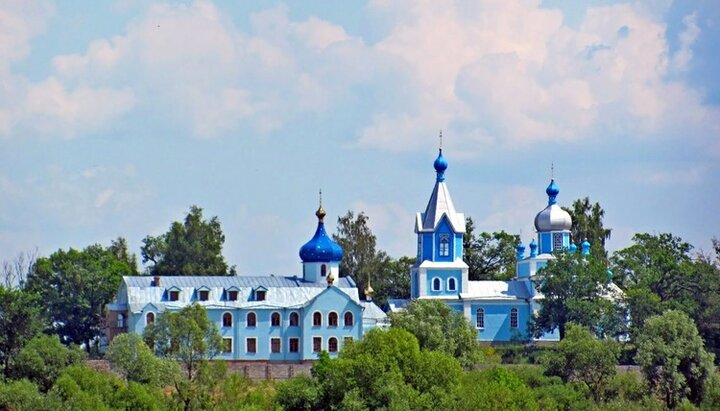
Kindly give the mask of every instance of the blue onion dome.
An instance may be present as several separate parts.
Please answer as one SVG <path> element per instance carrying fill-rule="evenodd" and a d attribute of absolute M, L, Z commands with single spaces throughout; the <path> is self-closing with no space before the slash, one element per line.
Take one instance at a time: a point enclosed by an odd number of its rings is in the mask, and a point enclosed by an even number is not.
<path fill-rule="evenodd" d="M 533 239 L 530 244 L 530 250 L 531 248 L 530 255 L 531 257 L 535 257 L 539 254 L 537 253 L 538 245 L 535 240 L 536 239 Z"/>
<path fill-rule="evenodd" d="M 535 228 L 538 232 L 557 231 L 566 231 L 571 229 L 572 225 L 572 220 L 570 214 L 557 205 L 556 197 L 559 192 L 559 188 L 552 179 L 551 182 L 546 191 L 549 197 L 548 206 L 537 214 L 534 221 Z"/>
<path fill-rule="evenodd" d="M 326 232 L 324 226 L 324 218 L 326 214 L 324 209 L 320 206 L 316 213 L 318 220 L 318 225 L 315 233 L 311 240 L 309 241 L 300 248 L 299 255 L 303 262 L 338 262 L 342 259 L 343 253 L 342 248 L 329 237 Z"/>
<path fill-rule="evenodd" d="M 577 250 L 577 245 L 573 243 L 571 243 L 569 249 L 570 253 L 575 253 Z"/>
<path fill-rule="evenodd" d="M 444 181 L 444 173 L 448 166 L 448 162 L 444 157 L 442 153 L 442 148 L 440 148 L 438 156 L 434 162 L 434 167 L 437 173 L 437 181 L 440 182 Z"/>
<path fill-rule="evenodd" d="M 582 242 L 581 247 L 581 251 L 583 255 L 589 255 L 590 253 L 591 244 L 586 239 Z"/>
<path fill-rule="evenodd" d="M 517 257 L 519 259 L 523 259 L 524 257 L 526 246 L 521 242 L 519 243 L 518 243 L 516 247 Z"/>

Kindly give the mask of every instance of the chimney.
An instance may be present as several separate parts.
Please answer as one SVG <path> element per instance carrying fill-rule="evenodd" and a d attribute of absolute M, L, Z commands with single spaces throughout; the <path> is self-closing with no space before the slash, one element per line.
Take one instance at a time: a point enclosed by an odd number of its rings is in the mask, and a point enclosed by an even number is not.
<path fill-rule="evenodd" d="M 153 286 L 158 287 L 160 286 L 160 277 L 158 276 L 154 276 L 153 282 Z"/>

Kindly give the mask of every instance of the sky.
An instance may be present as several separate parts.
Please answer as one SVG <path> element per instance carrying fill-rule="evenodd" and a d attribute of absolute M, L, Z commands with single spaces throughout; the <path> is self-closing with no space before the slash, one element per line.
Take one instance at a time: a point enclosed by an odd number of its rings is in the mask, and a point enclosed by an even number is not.
<path fill-rule="evenodd" d="M 479 230 L 519 233 L 526 244 L 533 238 L 533 216 L 545 207 L 552 163 L 560 194 L 557 201 L 564 207 L 585 196 L 605 208 L 605 226 L 612 229 L 609 250 L 627 248 L 635 232 L 672 233 L 693 244 L 698 251 L 710 251 L 710 238 L 720 236 L 720 6 L 715 0 L 675 1 L 396 0 L 287 2 L 265 1 L 45 1 L 5 0 L 0 3 L 0 261 L 36 247 L 41 255 L 125 237 L 138 257 L 144 236 L 164 234 L 172 222 L 182 220 L 192 204 L 202 207 L 206 217 L 218 216 L 226 237 L 224 256 L 242 275 L 300 274 L 298 250 L 315 233 L 318 190 L 322 188 L 328 230 L 334 233 L 336 218 L 349 210 L 365 212 L 380 247 L 394 257 L 415 254 L 414 215 L 425 208 L 434 184 L 439 130 L 443 131 L 443 153 L 450 164 L 445 177 L 457 209 L 474 219 Z"/>

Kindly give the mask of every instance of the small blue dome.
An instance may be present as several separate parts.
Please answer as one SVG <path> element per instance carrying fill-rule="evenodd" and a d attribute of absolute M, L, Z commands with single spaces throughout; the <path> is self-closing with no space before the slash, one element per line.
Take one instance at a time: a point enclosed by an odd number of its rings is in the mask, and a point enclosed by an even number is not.
<path fill-rule="evenodd" d="M 318 217 L 318 225 L 315 233 L 311 240 L 309 241 L 300 248 L 299 255 L 303 262 L 338 262 L 342 259 L 343 253 L 342 248 L 329 237 L 325 231 L 323 219 L 325 212 L 320 208 L 316 214 Z"/>
<path fill-rule="evenodd" d="M 570 253 L 575 253 L 577 250 L 577 245 L 573 243 L 571 243 L 569 249 Z"/>
<path fill-rule="evenodd" d="M 589 255 L 590 253 L 591 244 L 585 239 L 581 244 L 581 251 L 583 255 Z"/>
<path fill-rule="evenodd" d="M 538 245 L 535 240 L 536 239 L 533 239 L 530 244 L 530 250 L 531 248 L 530 257 L 532 258 L 537 257 L 538 253 L 537 254 Z"/>
<path fill-rule="evenodd" d="M 434 162 L 434 167 L 437 173 L 437 181 L 441 182 L 444 181 L 444 173 L 448 166 L 448 162 L 444 157 L 442 153 L 442 149 L 440 149 L 438 156 Z"/>
<path fill-rule="evenodd" d="M 525 251 L 526 247 L 521 241 L 516 247 L 517 257 L 518 260 L 520 260 L 524 258 Z"/>
<path fill-rule="evenodd" d="M 549 204 L 555 204 L 556 202 L 556 198 L 559 193 L 559 188 L 554 181 L 554 179 L 552 179 L 549 185 L 546 189 L 546 194 L 548 195 L 549 199 Z"/>

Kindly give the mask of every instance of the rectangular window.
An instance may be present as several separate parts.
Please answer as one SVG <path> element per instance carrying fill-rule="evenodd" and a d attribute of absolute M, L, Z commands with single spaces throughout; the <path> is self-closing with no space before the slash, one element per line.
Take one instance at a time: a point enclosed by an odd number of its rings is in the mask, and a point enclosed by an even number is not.
<path fill-rule="evenodd" d="M 179 299 L 179 291 L 169 291 L 169 301 L 178 301 Z"/>
<path fill-rule="evenodd" d="M 222 352 L 225 353 L 232 353 L 233 339 L 231 338 L 223 338 L 222 343 Z"/>
<path fill-rule="evenodd" d="M 318 353 L 322 351 L 322 337 L 313 337 L 313 352 Z"/>
<path fill-rule="evenodd" d="M 439 256 L 444 257 L 450 256 L 449 255 L 449 235 L 447 234 L 441 234 L 440 236 L 439 249 Z"/>
<path fill-rule="evenodd" d="M 298 353 L 299 351 L 299 338 L 290 338 L 289 341 L 289 352 L 294 353 Z"/>
<path fill-rule="evenodd" d="M 209 299 L 209 291 L 205 290 L 200 290 L 199 293 L 199 300 L 202 301 L 208 301 Z"/>
<path fill-rule="evenodd" d="M 238 297 L 238 291 L 228 291 L 228 301 L 237 301 Z"/>
<path fill-rule="evenodd" d="M 257 351 L 257 342 L 256 338 L 247 338 L 246 341 L 246 352 L 249 353 L 256 353 Z"/>
<path fill-rule="evenodd" d="M 281 339 L 279 338 L 271 338 L 271 353 L 280 353 L 281 351 Z"/>
<path fill-rule="evenodd" d="M 264 301 L 266 298 L 266 291 L 264 290 L 256 290 L 255 295 L 256 293 L 256 300 L 259 301 Z"/>
<path fill-rule="evenodd" d="M 518 328 L 518 311 L 516 308 L 512 308 L 514 309 L 511 309 L 510 318 L 510 327 L 514 329 Z"/>
<path fill-rule="evenodd" d="M 563 247 L 563 237 L 562 233 L 553 233 L 553 251 L 557 251 L 562 249 Z"/>

